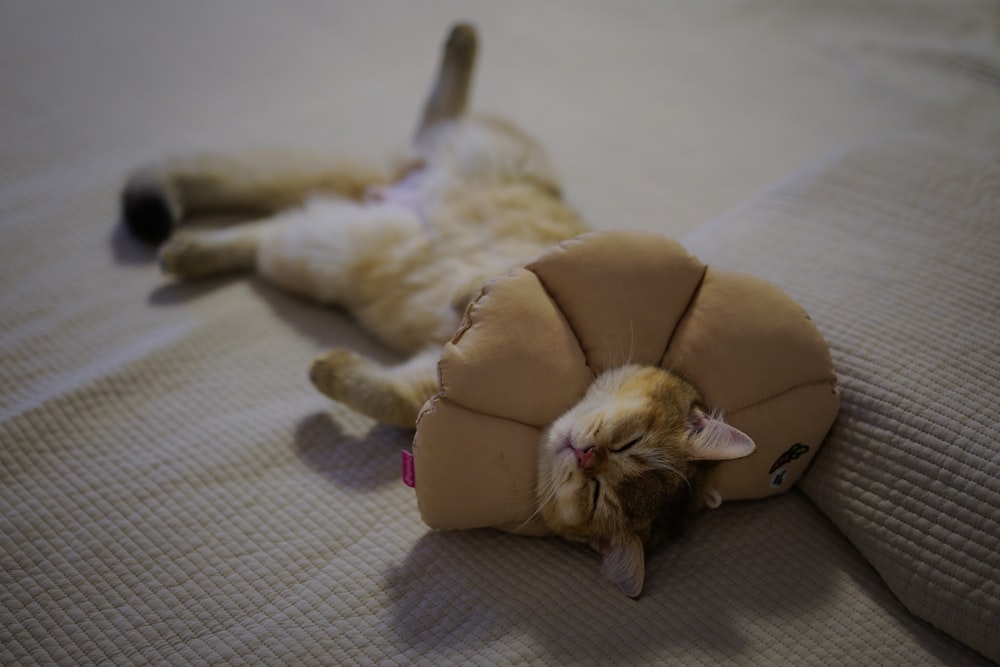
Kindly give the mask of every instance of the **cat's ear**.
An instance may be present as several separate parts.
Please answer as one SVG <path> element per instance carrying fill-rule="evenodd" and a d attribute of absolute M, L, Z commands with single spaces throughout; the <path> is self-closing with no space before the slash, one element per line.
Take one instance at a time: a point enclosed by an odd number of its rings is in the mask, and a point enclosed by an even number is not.
<path fill-rule="evenodd" d="M 637 598 L 641 593 L 644 583 L 645 572 L 644 568 L 645 554 L 644 547 L 639 537 L 633 533 L 626 536 L 618 536 L 609 540 L 603 540 L 596 547 L 602 557 L 602 569 L 605 576 L 631 598 Z"/>
<path fill-rule="evenodd" d="M 749 436 L 718 418 L 710 415 L 698 408 L 692 408 L 689 418 L 690 433 L 687 442 L 686 451 L 691 460 L 726 460 L 742 458 L 752 453 L 755 449 L 755 444 Z"/>

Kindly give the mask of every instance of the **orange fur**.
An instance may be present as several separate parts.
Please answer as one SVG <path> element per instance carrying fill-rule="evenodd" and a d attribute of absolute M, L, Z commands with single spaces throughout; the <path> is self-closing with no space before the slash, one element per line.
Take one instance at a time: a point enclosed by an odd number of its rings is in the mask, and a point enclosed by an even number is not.
<path fill-rule="evenodd" d="M 749 438 L 707 414 L 698 393 L 689 382 L 661 368 L 627 365 L 601 374 L 581 401 L 553 423 L 543 436 L 538 459 L 538 500 L 542 519 L 550 531 L 565 538 L 590 544 L 602 554 L 606 575 L 633 598 L 643 587 L 645 550 L 679 531 L 695 508 L 704 474 L 711 463 L 704 460 L 708 447 L 714 460 L 746 456 Z"/>
<path fill-rule="evenodd" d="M 276 284 L 319 302 L 343 306 L 385 344 L 412 355 L 408 361 L 390 369 L 348 350 L 333 349 L 315 359 L 309 375 L 318 390 L 380 421 L 411 428 L 422 405 L 437 389 L 436 365 L 441 347 L 458 327 L 465 307 L 486 281 L 537 257 L 557 243 L 586 231 L 581 219 L 562 200 L 560 186 L 543 148 L 519 129 L 500 119 L 465 114 L 477 39 L 469 26 L 455 26 L 444 48 L 442 67 L 418 127 L 413 156 L 396 164 L 365 166 L 355 161 L 306 159 L 286 154 L 259 154 L 249 157 L 201 155 L 174 158 L 135 171 L 123 192 L 124 219 L 137 235 L 156 241 L 177 225 L 204 214 L 251 214 L 263 217 L 251 223 L 213 231 L 179 232 L 160 249 L 163 270 L 184 279 L 232 271 L 253 271 Z M 644 551 L 689 511 L 705 465 L 697 459 L 735 456 L 728 427 L 719 427 L 702 412 L 692 385 L 661 369 L 627 366 L 601 375 L 585 398 L 551 427 L 539 451 L 540 514 L 553 533 L 594 545 L 602 553 L 606 574 L 629 595 L 639 595 L 644 580 Z"/>
<path fill-rule="evenodd" d="M 316 301 L 345 307 L 371 332 L 390 347 L 416 356 L 398 368 L 388 368 L 337 349 L 315 359 L 310 375 L 319 391 L 383 422 L 409 427 L 436 385 L 436 356 L 426 351 L 440 348 L 458 327 L 466 305 L 486 281 L 531 260 L 559 242 L 586 230 L 578 216 L 563 202 L 554 170 L 540 145 L 512 124 L 492 117 L 465 114 L 478 40 L 471 26 L 455 26 L 445 46 L 441 68 L 421 120 L 411 156 L 398 163 L 371 167 L 356 161 L 304 158 L 282 152 L 242 156 L 194 155 L 166 160 L 135 171 L 123 192 L 124 221 L 139 235 L 155 241 L 178 225 L 204 214 L 264 215 L 252 223 L 214 231 L 181 231 L 161 248 L 161 266 L 167 272 L 186 279 L 237 271 L 254 271 L 275 284 Z"/>

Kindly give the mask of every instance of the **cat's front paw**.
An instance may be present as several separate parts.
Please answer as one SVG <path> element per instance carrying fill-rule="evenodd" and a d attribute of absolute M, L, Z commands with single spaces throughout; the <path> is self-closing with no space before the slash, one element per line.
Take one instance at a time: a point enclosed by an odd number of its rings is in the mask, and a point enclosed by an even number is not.
<path fill-rule="evenodd" d="M 367 362 L 362 356 L 350 350 L 336 348 L 314 359 L 310 367 L 309 376 L 313 384 L 320 392 L 337 401 L 344 402 L 352 393 L 353 378 L 360 367 Z"/>
<path fill-rule="evenodd" d="M 181 209 L 177 198 L 156 167 L 148 167 L 134 171 L 127 181 L 121 195 L 121 220 L 136 238 L 151 244 L 157 245 L 169 238 L 181 217 Z"/>
<path fill-rule="evenodd" d="M 181 232 L 171 238 L 160 248 L 159 259 L 161 270 L 165 273 L 187 279 L 205 278 L 241 268 L 238 249 L 212 242 L 209 234 L 197 232 Z"/>
<path fill-rule="evenodd" d="M 161 247 L 159 254 L 161 269 L 166 273 L 187 279 L 203 278 L 235 272 L 253 270 L 256 259 L 256 244 L 254 238 L 225 230 L 210 232 L 187 231 L 176 234 Z"/>
<path fill-rule="evenodd" d="M 160 248 L 159 255 L 160 268 L 166 273 L 184 278 L 194 278 L 210 274 L 211 255 L 209 251 L 199 239 L 198 233 L 181 233 L 171 239 Z"/>

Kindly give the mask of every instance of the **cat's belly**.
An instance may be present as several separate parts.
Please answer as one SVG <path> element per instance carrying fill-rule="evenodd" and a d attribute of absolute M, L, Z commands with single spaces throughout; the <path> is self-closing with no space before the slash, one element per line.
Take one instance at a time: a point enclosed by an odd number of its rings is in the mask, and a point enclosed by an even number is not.
<path fill-rule="evenodd" d="M 426 170 L 418 169 L 409 172 L 400 180 L 393 184 L 386 186 L 371 186 L 366 189 L 364 198 L 366 204 L 392 204 L 406 208 L 419 214 L 421 201 L 424 195 L 424 187 L 426 179 Z"/>

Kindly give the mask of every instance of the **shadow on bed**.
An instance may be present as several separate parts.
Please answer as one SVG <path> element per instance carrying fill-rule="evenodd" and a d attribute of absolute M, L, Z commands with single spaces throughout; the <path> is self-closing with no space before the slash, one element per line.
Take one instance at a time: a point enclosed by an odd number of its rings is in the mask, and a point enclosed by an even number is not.
<path fill-rule="evenodd" d="M 153 290 L 149 295 L 148 301 L 151 305 L 168 307 L 194 300 L 213 292 L 233 282 L 234 277 L 230 276 L 206 279 L 195 282 L 186 282 L 174 281 L 166 277 L 163 278 L 168 281 Z"/>
<path fill-rule="evenodd" d="M 374 424 L 367 433 L 357 435 L 350 433 L 329 414 L 318 412 L 303 418 L 297 425 L 294 443 L 298 456 L 306 465 L 322 474 L 324 478 L 341 487 L 349 487 L 352 492 L 370 492 L 401 483 L 399 467 L 392 464 L 399 459 L 398 451 L 409 446 L 413 433 L 381 424 Z"/>
<path fill-rule="evenodd" d="M 258 299 L 269 306 L 272 314 L 291 325 L 291 329 L 304 338 L 318 345 L 316 355 L 328 347 L 342 347 L 351 349 L 383 363 L 399 362 L 402 358 L 378 343 L 348 315 L 337 307 L 320 304 L 298 297 L 273 286 L 257 276 L 233 274 L 190 281 L 181 281 L 166 275 L 162 275 L 163 283 L 150 292 L 148 300 L 151 305 L 169 307 L 196 300 L 218 290 L 240 282 L 245 283 Z M 308 359 L 303 367 L 303 374 L 308 370 Z M 156 256 L 151 256 L 148 261 L 153 261 Z M 260 317 L 271 317 L 270 313 Z"/>
<path fill-rule="evenodd" d="M 748 643 L 746 633 L 763 623 L 773 625 L 772 632 L 789 636 L 807 629 L 795 626 L 799 610 L 823 604 L 835 591 L 838 578 L 847 575 L 819 554 L 805 562 L 781 562 L 749 557 L 755 540 L 774 539 L 775 526 L 767 509 L 771 503 L 804 503 L 801 498 L 780 498 L 761 503 L 740 503 L 712 512 L 676 542 L 655 553 L 649 561 L 646 592 L 636 601 L 624 596 L 602 578 L 597 557 L 586 548 L 553 539 L 517 537 L 491 530 L 430 532 L 421 538 L 402 564 L 388 572 L 386 586 L 393 603 L 391 622 L 406 646 L 415 646 L 430 653 L 477 645 L 485 656 L 493 642 L 508 642 L 519 633 L 533 636 L 549 650 L 551 660 L 562 662 L 609 662 L 638 664 L 662 654 L 662 647 L 673 646 L 683 651 L 696 647 L 716 659 L 736 658 Z M 631 638 L 632 655 L 606 654 L 607 647 L 622 644 L 612 638 Z M 743 548 L 733 549 L 733 536 L 743 539 Z M 791 511 L 814 513 L 812 507 L 798 507 Z M 731 590 L 753 593 L 732 597 Z M 754 600 L 752 609 L 740 606 Z M 824 549 L 816 539 L 814 550 Z"/>
<path fill-rule="evenodd" d="M 135 265 L 153 263 L 157 258 L 157 249 L 134 238 L 127 229 L 122 221 L 118 220 L 111 228 L 111 233 L 108 240 L 112 255 L 117 263 L 125 265 Z"/>

